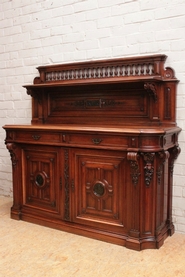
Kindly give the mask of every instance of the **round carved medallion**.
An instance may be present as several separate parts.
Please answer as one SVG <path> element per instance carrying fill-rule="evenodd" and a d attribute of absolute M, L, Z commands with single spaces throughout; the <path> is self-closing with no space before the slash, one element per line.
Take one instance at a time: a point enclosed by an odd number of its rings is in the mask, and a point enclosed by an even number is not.
<path fill-rule="evenodd" d="M 43 186 L 44 182 L 43 176 L 40 174 L 37 175 L 35 180 L 37 185 L 39 186 Z"/>
<path fill-rule="evenodd" d="M 99 182 L 98 182 L 94 185 L 93 190 L 93 192 L 95 195 L 100 197 L 101 195 L 102 197 L 105 191 L 105 189 L 103 183 Z"/>
<path fill-rule="evenodd" d="M 46 181 L 46 174 L 43 173 L 45 172 L 38 172 L 35 176 L 35 184 L 38 185 L 36 186 L 40 188 L 44 186 Z"/>

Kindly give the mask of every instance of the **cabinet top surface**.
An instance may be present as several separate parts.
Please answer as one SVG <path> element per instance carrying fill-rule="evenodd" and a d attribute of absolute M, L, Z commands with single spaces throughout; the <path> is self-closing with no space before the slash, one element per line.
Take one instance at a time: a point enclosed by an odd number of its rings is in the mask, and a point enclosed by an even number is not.
<path fill-rule="evenodd" d="M 10 130 L 31 131 L 57 131 L 61 132 L 65 131 L 70 132 L 92 132 L 109 133 L 128 134 L 128 133 L 137 135 L 142 134 L 157 134 L 155 135 L 161 134 L 163 135 L 168 133 L 175 132 L 180 132 L 181 129 L 178 127 L 157 127 L 152 128 L 146 127 L 147 128 L 140 126 L 141 127 L 136 126 L 128 127 L 108 127 L 92 126 L 72 125 L 6 125 L 2 127 L 6 130 Z"/>

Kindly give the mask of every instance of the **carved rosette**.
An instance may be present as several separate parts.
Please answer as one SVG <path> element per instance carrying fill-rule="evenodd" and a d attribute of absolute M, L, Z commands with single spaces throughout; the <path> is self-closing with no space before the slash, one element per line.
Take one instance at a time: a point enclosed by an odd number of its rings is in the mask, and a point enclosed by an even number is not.
<path fill-rule="evenodd" d="M 139 172 L 139 168 L 138 161 L 139 157 L 138 153 L 132 152 L 128 152 L 127 155 L 127 160 L 131 161 L 130 162 L 130 166 L 131 174 L 132 182 L 134 185 L 135 187 L 138 183 L 140 174 L 142 173 Z"/>
<path fill-rule="evenodd" d="M 153 177 L 154 172 L 154 168 L 153 164 L 155 155 L 155 153 L 142 153 L 145 164 L 144 168 L 145 176 L 145 184 L 148 189 L 150 186 L 151 181 Z"/>
<path fill-rule="evenodd" d="M 17 164 L 18 158 L 17 160 L 16 153 L 16 148 L 17 148 L 15 144 L 13 143 L 7 143 L 6 146 L 10 153 L 12 164 L 12 165 L 14 168 Z"/>

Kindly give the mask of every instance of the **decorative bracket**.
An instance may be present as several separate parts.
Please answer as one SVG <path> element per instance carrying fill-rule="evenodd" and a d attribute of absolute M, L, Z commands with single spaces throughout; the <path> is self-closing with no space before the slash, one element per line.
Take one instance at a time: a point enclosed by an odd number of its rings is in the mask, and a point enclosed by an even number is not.
<path fill-rule="evenodd" d="M 27 94 L 36 99 L 37 99 L 39 104 L 42 105 L 42 93 L 40 93 L 35 90 L 28 88 L 27 89 Z"/>
<path fill-rule="evenodd" d="M 132 181 L 132 182 L 134 185 L 135 187 L 138 183 L 140 174 L 142 174 L 139 171 L 138 159 L 139 157 L 138 153 L 134 152 L 128 152 L 127 155 L 127 160 L 131 161 L 130 162 L 131 173 Z"/>
<path fill-rule="evenodd" d="M 12 165 L 14 168 L 17 164 L 17 160 L 18 161 L 16 157 L 15 150 L 17 148 L 15 144 L 13 143 L 7 143 L 6 146 L 10 153 L 12 164 Z"/>
<path fill-rule="evenodd" d="M 154 83 L 145 83 L 144 85 L 144 89 L 147 90 L 148 93 L 152 96 L 153 96 L 154 101 L 157 102 L 157 98 L 156 87 Z"/>
<path fill-rule="evenodd" d="M 180 147 L 179 146 L 175 146 L 171 149 L 170 150 L 170 159 L 171 161 L 169 165 L 170 169 L 170 173 L 172 177 L 173 175 L 174 163 L 181 151 Z"/>

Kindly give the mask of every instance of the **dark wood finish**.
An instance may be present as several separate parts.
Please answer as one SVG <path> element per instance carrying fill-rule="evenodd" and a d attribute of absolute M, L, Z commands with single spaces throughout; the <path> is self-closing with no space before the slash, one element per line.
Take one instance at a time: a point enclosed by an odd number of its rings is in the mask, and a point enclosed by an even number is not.
<path fill-rule="evenodd" d="M 174 233 L 174 226 L 172 222 L 172 191 L 174 162 L 180 151 L 178 144 L 178 135 L 181 129 L 176 126 L 175 108 L 176 104 L 176 88 L 178 81 L 175 77 L 173 69 L 164 67 L 165 55 L 148 56 L 109 60 L 37 67 L 41 76 L 34 78 L 34 84 L 25 86 L 28 94 L 32 96 L 32 121 L 30 125 L 7 125 L 3 127 L 6 131 L 6 138 L 5 142 L 11 156 L 13 172 L 13 189 L 14 201 L 11 211 L 11 218 L 19 219 L 122 245 L 135 250 L 158 248 L 162 245 L 166 237 Z"/>

